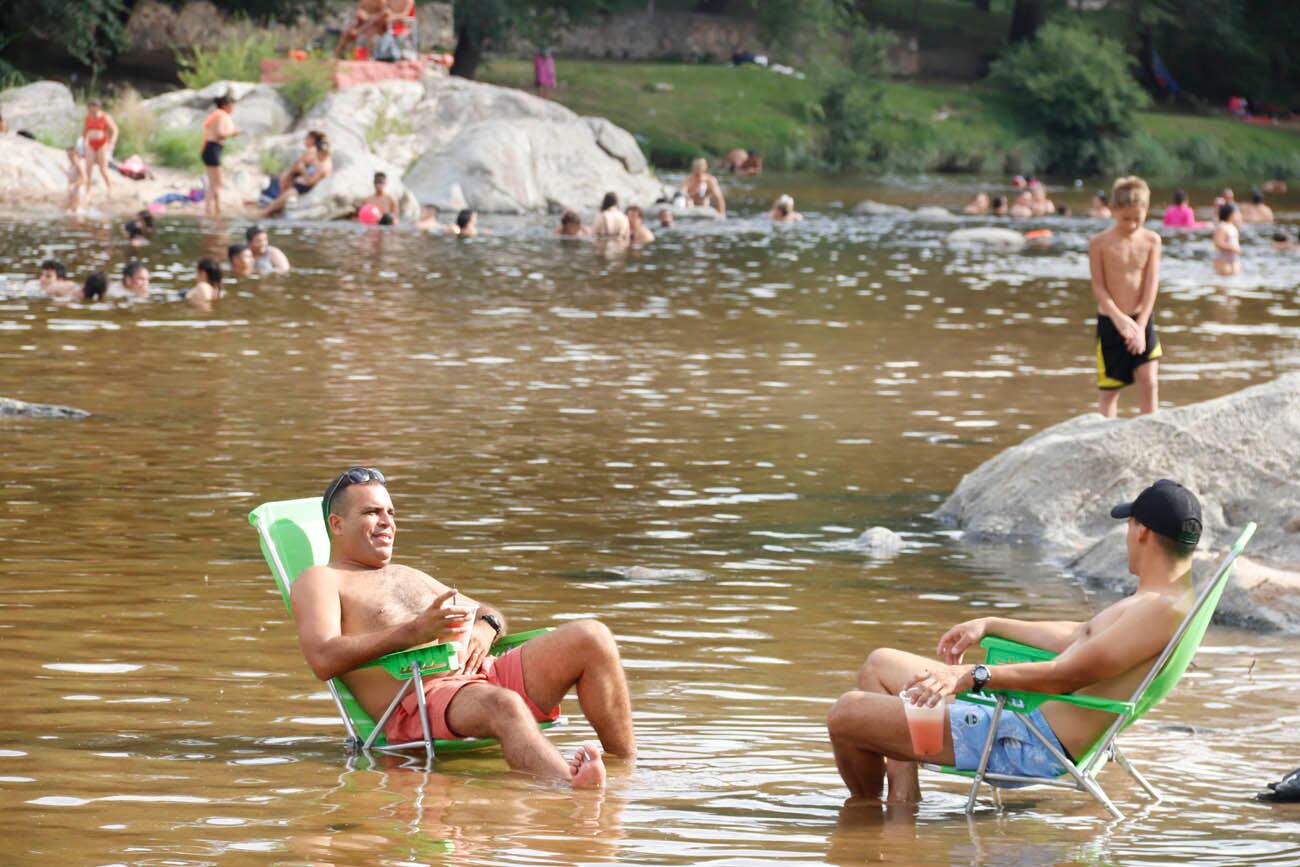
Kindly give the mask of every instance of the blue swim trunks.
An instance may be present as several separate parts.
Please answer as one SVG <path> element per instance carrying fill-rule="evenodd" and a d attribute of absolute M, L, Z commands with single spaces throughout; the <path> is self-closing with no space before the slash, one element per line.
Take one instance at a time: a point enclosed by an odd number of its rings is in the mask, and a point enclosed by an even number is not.
<path fill-rule="evenodd" d="M 987 772 L 1023 776 L 1056 777 L 1066 773 L 1065 769 L 1027 728 L 1025 717 L 1005 710 L 999 718 L 997 734 L 991 749 Z M 957 700 L 950 707 L 950 728 L 955 757 L 954 767 L 961 770 L 977 770 L 994 711 L 993 707 Z M 1064 754 L 1069 755 L 1055 735 L 1039 709 L 1035 709 L 1027 718 L 1039 732 L 1049 737 Z M 990 785 L 1012 788 L 1030 784 L 990 781 Z"/>

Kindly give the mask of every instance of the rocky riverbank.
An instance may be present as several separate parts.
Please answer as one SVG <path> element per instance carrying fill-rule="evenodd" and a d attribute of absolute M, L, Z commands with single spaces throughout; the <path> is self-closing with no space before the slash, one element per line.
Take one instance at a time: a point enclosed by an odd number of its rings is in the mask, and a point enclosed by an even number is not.
<path fill-rule="evenodd" d="M 249 82 L 217 82 L 201 90 L 179 90 L 142 101 L 157 130 L 198 130 L 216 95 L 229 92 L 235 100 L 233 119 L 243 133 L 227 151 L 223 199 L 237 215 L 239 202 L 256 197 L 271 170 L 288 165 L 298 155 L 306 130 L 325 131 L 333 143 L 334 174 L 285 210 L 289 219 L 332 219 L 350 216 L 371 191 L 374 172 L 386 172 L 390 191 L 401 200 L 403 217 L 414 218 L 422 204 L 453 212 L 462 208 L 505 214 L 572 209 L 592 214 L 606 192 L 616 192 L 623 203 L 649 205 L 664 192 L 632 135 L 604 119 L 580 116 L 563 106 L 514 89 L 449 77 L 433 65 L 420 81 L 388 80 L 334 92 L 302 113 L 272 85 Z M 0 109 L 13 130 L 27 130 L 59 148 L 13 134 L 0 136 L 0 208 L 13 211 L 58 210 L 67 185 L 65 148 L 75 140 L 82 114 L 65 85 L 48 81 L 0 92 Z M 196 172 L 155 167 L 153 180 L 114 179 L 114 196 L 106 197 L 98 180 L 91 207 L 112 213 L 130 213 L 164 192 L 186 192 L 203 181 Z"/>
<path fill-rule="evenodd" d="M 1217 399 L 1131 419 L 1113 421 L 1089 414 L 1058 424 L 1003 452 L 968 474 L 936 513 L 936 517 L 963 530 L 963 540 L 1021 543 L 1038 547 L 1073 574 L 1112 588 L 1131 588 L 1135 580 L 1128 574 L 1122 523 L 1108 517 L 1111 505 L 1130 500 L 1155 478 L 1172 477 L 1196 491 L 1202 501 L 1205 526 L 1198 569 L 1203 572 L 1249 520 L 1260 525 L 1219 608 L 1218 621 L 1255 628 L 1300 631 L 1300 445 L 1300 372 Z"/>

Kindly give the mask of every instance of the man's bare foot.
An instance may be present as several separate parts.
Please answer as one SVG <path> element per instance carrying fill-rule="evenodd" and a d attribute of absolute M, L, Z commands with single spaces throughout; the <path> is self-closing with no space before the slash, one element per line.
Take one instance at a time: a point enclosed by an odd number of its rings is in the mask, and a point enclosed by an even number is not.
<path fill-rule="evenodd" d="M 603 788 L 606 780 L 606 770 L 598 748 L 593 743 L 588 743 L 579 748 L 570 762 L 571 784 L 574 788 Z"/>

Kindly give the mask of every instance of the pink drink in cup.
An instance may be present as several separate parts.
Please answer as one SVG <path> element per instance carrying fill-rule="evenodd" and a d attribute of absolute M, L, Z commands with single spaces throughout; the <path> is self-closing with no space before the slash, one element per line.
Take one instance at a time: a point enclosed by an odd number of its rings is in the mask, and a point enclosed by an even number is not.
<path fill-rule="evenodd" d="M 902 700 L 914 751 L 921 756 L 934 756 L 942 751 L 944 742 L 944 727 L 947 705 L 946 701 L 940 701 L 932 707 L 912 703 L 912 692 L 905 690 L 899 695 Z"/>

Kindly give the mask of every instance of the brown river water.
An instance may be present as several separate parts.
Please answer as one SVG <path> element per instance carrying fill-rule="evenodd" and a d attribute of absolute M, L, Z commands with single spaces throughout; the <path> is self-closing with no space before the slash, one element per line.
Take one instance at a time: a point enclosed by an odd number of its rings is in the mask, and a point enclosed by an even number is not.
<path fill-rule="evenodd" d="M 922 775 L 928 796 L 916 811 L 848 806 L 826 739 L 824 715 L 870 649 L 884 644 L 929 653 L 947 625 L 983 613 L 1077 620 L 1109 602 L 1025 549 L 967 545 L 927 516 L 970 469 L 1031 433 L 1091 408 L 1095 397 L 1085 239 L 1100 226 L 1086 219 L 1045 219 L 1057 242 L 1049 251 L 1010 254 L 946 248 L 947 223 L 848 212 L 860 198 L 960 203 L 970 188 L 894 191 L 792 177 L 805 223 L 774 227 L 759 216 L 780 179 L 735 197 L 740 216 L 723 224 L 681 224 L 643 252 L 607 252 L 549 237 L 549 218 L 483 218 L 491 236 L 469 241 L 338 224 L 272 227 L 297 269 L 288 278 L 237 281 L 210 316 L 174 300 L 200 255 L 221 250 L 248 224 L 168 219 L 141 257 L 153 271 L 157 296 L 141 303 L 55 306 L 29 294 L 40 260 L 57 255 L 78 275 L 126 261 L 116 222 L 0 219 L 0 395 L 87 408 L 87 421 L 0 421 L 0 632 L 6 706 L 0 720 L 0 864 L 320 864 L 1244 864 L 1300 864 L 1300 805 L 1262 805 L 1252 794 L 1300 763 L 1300 637 L 1215 628 L 1181 688 L 1122 740 L 1166 798 L 1151 805 L 1116 767 L 1101 776 L 1130 817 L 1117 823 L 1079 793 L 1024 789 L 965 818 L 963 784 Z M 507 772 L 498 752 L 440 761 L 433 771 L 347 758 L 327 694 L 306 667 L 245 515 L 261 501 L 314 495 L 351 463 L 383 468 L 399 511 L 398 557 L 505 609 L 518 629 L 598 616 L 619 636 L 632 691 L 641 756 L 634 766 L 613 763 L 607 792 L 577 794 Z M 1157 322 L 1163 337 L 1162 398 L 1169 406 L 1210 398 L 1300 367 L 1300 259 L 1272 251 L 1263 229 L 1245 229 L 1246 273 L 1228 280 L 1212 276 L 1207 238 L 1168 238 Z M 851 543 L 873 524 L 898 530 L 906 545 L 897 557 L 871 560 Z M 591 735 L 571 697 L 568 725 L 550 736 L 566 753 Z"/>

